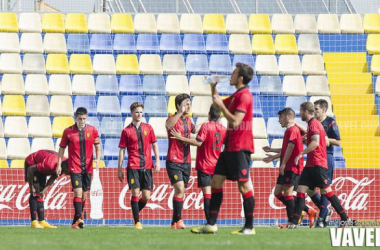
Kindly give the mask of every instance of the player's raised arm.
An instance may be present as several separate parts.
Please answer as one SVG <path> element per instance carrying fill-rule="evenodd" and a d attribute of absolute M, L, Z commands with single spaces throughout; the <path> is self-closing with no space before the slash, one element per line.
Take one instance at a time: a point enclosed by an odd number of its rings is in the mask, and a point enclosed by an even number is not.
<path fill-rule="evenodd" d="M 214 95 L 213 98 L 213 102 L 216 107 L 223 112 L 224 115 L 228 122 L 233 128 L 237 128 L 241 123 L 243 119 L 245 116 L 245 112 L 240 111 L 236 111 L 232 114 L 224 104 L 222 100 L 219 95 Z"/>
<path fill-rule="evenodd" d="M 201 146 L 203 142 L 199 141 L 198 141 L 195 139 L 191 139 L 183 137 L 179 132 L 173 129 L 171 131 L 171 138 L 176 140 L 181 141 L 190 145 L 199 147 Z"/>
<path fill-rule="evenodd" d="M 177 107 L 177 111 L 175 115 L 171 119 L 166 122 L 166 128 L 167 130 L 171 130 L 180 118 L 182 117 L 186 110 L 186 106 L 188 105 L 188 100 L 186 99 L 184 100 L 183 100 L 181 104 Z"/>

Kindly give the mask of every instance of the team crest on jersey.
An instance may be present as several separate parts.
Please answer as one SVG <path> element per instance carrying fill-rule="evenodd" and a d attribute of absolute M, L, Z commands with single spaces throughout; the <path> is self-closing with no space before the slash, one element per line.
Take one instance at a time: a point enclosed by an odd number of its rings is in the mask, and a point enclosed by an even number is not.
<path fill-rule="evenodd" d="M 178 180 L 178 176 L 176 175 L 174 175 L 174 179 L 177 180 Z"/>
<path fill-rule="evenodd" d="M 86 135 L 88 139 L 89 137 L 90 139 L 90 133 L 88 131 Z"/>
<path fill-rule="evenodd" d="M 147 136 L 147 134 L 148 134 L 146 130 L 144 130 L 144 135 Z"/>
<path fill-rule="evenodd" d="M 75 186 L 78 186 L 79 185 L 79 181 L 77 179 L 75 182 Z"/>
<path fill-rule="evenodd" d="M 135 182 L 133 178 L 131 180 L 131 184 L 135 184 L 133 183 Z"/>
<path fill-rule="evenodd" d="M 241 170 L 242 174 L 245 176 L 247 174 L 247 170 L 246 169 L 242 169 L 244 170 Z"/>
<path fill-rule="evenodd" d="M 37 176 L 34 176 L 34 181 L 37 181 Z"/>

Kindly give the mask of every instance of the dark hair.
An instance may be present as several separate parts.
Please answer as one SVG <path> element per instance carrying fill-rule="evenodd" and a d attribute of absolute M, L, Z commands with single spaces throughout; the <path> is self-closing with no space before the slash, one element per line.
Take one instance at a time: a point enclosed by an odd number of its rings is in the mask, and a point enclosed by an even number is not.
<path fill-rule="evenodd" d="M 300 105 L 301 110 L 305 111 L 309 111 L 307 112 L 312 115 L 314 114 L 314 105 L 310 102 L 305 102 Z"/>
<path fill-rule="evenodd" d="M 254 72 L 251 66 L 248 65 L 243 63 L 236 63 L 236 65 L 235 65 L 238 70 L 238 76 L 241 77 L 242 75 L 243 79 L 243 83 L 246 85 L 252 80 Z"/>
<path fill-rule="evenodd" d="M 88 113 L 86 108 L 82 107 L 78 107 L 75 113 L 75 117 L 82 115 L 87 115 L 87 113 Z"/>
<path fill-rule="evenodd" d="M 316 101 L 315 100 L 314 105 L 318 105 L 323 109 L 327 110 L 328 108 L 328 103 L 327 101 L 323 99 L 320 99 Z"/>
<path fill-rule="evenodd" d="M 221 111 L 218 109 L 212 104 L 210 107 L 209 113 L 210 119 L 211 121 L 215 121 L 215 122 L 219 119 L 221 115 Z"/>
<path fill-rule="evenodd" d="M 279 117 L 281 115 L 292 115 L 290 116 L 295 117 L 295 113 L 293 109 L 291 108 L 285 108 L 279 111 L 278 112 Z"/>
<path fill-rule="evenodd" d="M 176 110 L 178 110 L 178 106 L 181 105 L 182 102 L 186 99 L 190 99 L 190 96 L 188 94 L 184 93 L 182 94 L 180 94 L 175 97 L 175 102 Z"/>
<path fill-rule="evenodd" d="M 144 109 L 144 105 L 142 103 L 138 102 L 133 102 L 135 103 L 132 103 L 130 107 L 130 111 L 133 112 L 136 108 L 141 107 L 143 109 Z"/>

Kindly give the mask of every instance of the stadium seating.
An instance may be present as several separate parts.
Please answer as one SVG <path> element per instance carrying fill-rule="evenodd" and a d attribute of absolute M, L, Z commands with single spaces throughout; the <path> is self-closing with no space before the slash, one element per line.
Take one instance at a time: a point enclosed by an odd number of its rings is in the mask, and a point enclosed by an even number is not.
<path fill-rule="evenodd" d="M 120 80 L 119 90 L 121 95 L 142 95 L 143 93 L 141 79 L 139 75 L 121 75 Z"/>
<path fill-rule="evenodd" d="M 198 14 L 182 14 L 180 20 L 180 29 L 181 33 L 203 33 L 202 22 L 201 16 Z"/>
<path fill-rule="evenodd" d="M 28 137 L 28 133 L 27 122 L 25 117 L 13 116 L 9 116 L 5 118 L 4 127 L 4 136 L 7 137 L 20 138 L 24 138 Z"/>
<path fill-rule="evenodd" d="M 266 146 L 269 146 L 269 143 L 267 139 L 254 139 L 255 151 L 252 155 L 251 153 L 251 159 L 255 161 L 257 160 L 261 160 L 266 157 L 267 157 L 265 152 L 262 148 Z"/>
<path fill-rule="evenodd" d="M 91 75 L 74 75 L 72 79 L 72 93 L 75 95 L 95 95 L 96 93 L 95 85 L 94 81 L 94 77 Z"/>
<path fill-rule="evenodd" d="M 340 33 L 341 31 L 339 20 L 337 14 L 319 14 L 317 20 L 318 33 Z"/>
<path fill-rule="evenodd" d="M 93 34 L 91 35 L 90 44 L 90 52 L 93 53 L 112 53 L 113 51 L 113 40 L 109 34 Z"/>
<path fill-rule="evenodd" d="M 232 66 L 235 67 L 236 63 L 240 62 L 249 65 L 253 68 L 254 68 L 254 59 L 252 55 L 234 55 L 233 59 Z"/>
<path fill-rule="evenodd" d="M 166 54 L 168 55 L 164 55 L 163 60 L 163 70 L 164 74 L 176 74 L 174 75 L 180 74 L 185 75 L 186 73 L 186 71 L 184 59 L 182 55 L 174 54 L 176 55 L 172 55 Z"/>
<path fill-rule="evenodd" d="M 2 114 L 5 116 L 25 116 L 26 114 L 26 110 L 24 98 L 22 95 L 5 95 L 3 99 Z"/>
<path fill-rule="evenodd" d="M 45 63 L 45 59 L 43 55 L 41 54 L 24 54 L 23 61 L 23 73 L 26 74 L 46 74 Z"/>
<path fill-rule="evenodd" d="M 101 130 L 100 128 L 101 135 L 103 138 L 118 137 L 118 139 L 121 135 L 121 131 L 123 130 L 123 125 L 124 125 L 121 117 L 103 117 L 101 123 Z"/>
<path fill-rule="evenodd" d="M 361 17 L 360 14 L 342 14 L 340 20 L 340 24 L 341 32 L 344 33 L 364 33 L 364 30 Z"/>
<path fill-rule="evenodd" d="M 163 74 L 163 71 L 160 55 L 144 54 L 140 56 L 139 64 L 140 68 L 140 73 L 143 74 Z"/>
<path fill-rule="evenodd" d="M 136 44 L 135 39 L 133 34 L 115 34 L 113 44 L 113 51 L 116 53 L 121 53 L 119 54 L 128 53 L 136 53 L 137 49 L 136 48 Z"/>
<path fill-rule="evenodd" d="M 320 54 L 321 52 L 320 46 L 320 42 L 317 34 L 300 34 L 298 38 L 298 49 L 299 53 L 304 54 Z"/>
<path fill-rule="evenodd" d="M 279 73 L 279 71 L 276 58 L 274 55 L 258 55 L 256 58 L 255 69 L 256 73 L 262 75 L 278 75 Z"/>
<path fill-rule="evenodd" d="M 6 13 L 2 12 L 4 13 L 0 13 L 0 32 L 19 32 L 17 16 L 16 13 Z"/>
<path fill-rule="evenodd" d="M 202 83 L 202 78 L 205 76 L 201 75 L 192 75 L 190 78 L 189 83 L 189 87 L 191 95 L 195 95 L 199 96 L 206 95 L 211 95 L 210 87 L 209 86 Z"/>
<path fill-rule="evenodd" d="M 65 32 L 65 28 L 64 23 L 63 14 L 59 13 L 44 13 L 42 17 L 42 24 L 41 22 L 42 27 L 42 31 L 45 33 L 63 33 Z"/>
<path fill-rule="evenodd" d="M 87 22 L 86 15 L 82 13 L 67 13 L 65 17 L 65 32 L 68 33 L 88 33 L 88 27 Z"/>
<path fill-rule="evenodd" d="M 21 36 L 20 44 L 20 48 L 22 53 L 43 53 L 44 51 L 42 37 L 40 33 L 23 33 Z"/>
<path fill-rule="evenodd" d="M 267 132 L 269 137 L 278 138 L 282 138 L 284 134 L 285 130 L 285 128 L 282 128 L 278 120 L 278 117 L 269 117 L 268 122 L 267 128 Z"/>
<path fill-rule="evenodd" d="M 273 14 L 271 22 L 272 26 L 272 30 L 274 34 L 281 34 L 285 33 L 294 34 L 295 32 L 295 30 L 293 22 L 292 15 L 288 14 Z"/>
<path fill-rule="evenodd" d="M 111 29 L 112 33 L 118 34 L 119 33 L 134 33 L 134 26 L 131 14 L 120 13 L 116 13 L 112 15 L 111 22 Z"/>
<path fill-rule="evenodd" d="M 252 52 L 255 54 L 274 54 L 275 52 L 275 48 L 272 36 L 271 35 L 261 34 L 256 34 L 258 35 L 253 35 L 252 40 Z"/>
<path fill-rule="evenodd" d="M 212 53 L 210 54 L 219 53 L 229 53 L 227 36 L 223 34 L 209 34 L 208 36 L 207 34 L 206 45 L 206 49 L 207 53 Z"/>
<path fill-rule="evenodd" d="M 30 146 L 28 138 L 11 138 L 8 140 L 7 149 L 7 155 L 8 159 L 20 159 L 24 160 L 30 153 Z"/>
<path fill-rule="evenodd" d="M 380 34 L 369 34 L 367 39 L 366 46 L 367 52 L 370 54 L 379 54 L 380 52 L 380 44 L 379 46 L 380 40 Z"/>
<path fill-rule="evenodd" d="M 285 107 L 289 107 L 293 109 L 297 116 L 300 112 L 300 105 L 308 100 L 306 98 L 305 96 L 289 96 L 288 98 L 287 96 Z"/>
<path fill-rule="evenodd" d="M 146 95 L 164 95 L 165 93 L 165 83 L 164 79 L 162 75 L 145 75 L 143 79 L 143 93 Z"/>
<path fill-rule="evenodd" d="M 68 74 L 70 73 L 70 69 L 67 57 L 65 54 L 48 54 L 46 61 L 46 72 L 49 74 Z"/>
<path fill-rule="evenodd" d="M 49 117 L 32 117 L 29 119 L 28 132 L 29 137 L 35 138 L 37 137 L 42 138 L 40 137 L 47 138 L 51 138 L 52 136 L 52 132 L 51 123 Z"/>
<path fill-rule="evenodd" d="M 31 151 L 29 152 L 33 153 L 40 150 L 55 150 L 54 143 L 52 139 L 50 138 L 34 138 L 31 145 Z"/>
<path fill-rule="evenodd" d="M 247 19 L 246 15 L 242 14 L 227 14 L 226 21 L 226 29 L 227 33 L 232 34 L 248 34 L 249 32 Z"/>
<path fill-rule="evenodd" d="M 181 36 L 178 34 L 163 34 L 161 35 L 160 44 L 160 48 L 161 53 L 171 53 L 175 54 L 182 53 L 183 51 L 183 46 Z"/>
<path fill-rule="evenodd" d="M 368 13 L 364 15 L 363 26 L 365 33 L 379 33 L 380 31 L 380 14 L 370 14 Z"/>
<path fill-rule="evenodd" d="M 1 84 L 2 94 L 9 95 L 24 95 L 25 93 L 24 80 L 22 75 L 20 74 L 4 74 L 2 78 Z"/>
<path fill-rule="evenodd" d="M 291 34 L 277 34 L 275 40 L 275 53 L 278 54 L 298 54 L 298 52 L 296 40 L 295 36 Z"/>
<path fill-rule="evenodd" d="M 157 33 L 157 27 L 156 20 L 153 14 L 139 13 L 137 13 L 134 17 L 134 27 L 135 33 Z"/>
<path fill-rule="evenodd" d="M 192 111 L 194 116 L 206 116 L 207 118 L 209 110 L 212 103 L 212 98 L 208 96 L 194 96 L 193 100 L 192 101 Z"/>
<path fill-rule="evenodd" d="M 304 75 L 325 75 L 326 73 L 325 69 L 324 68 L 324 63 L 323 59 L 321 55 L 304 55 L 302 59 L 302 70 Z"/>
<path fill-rule="evenodd" d="M 70 117 L 54 117 L 52 124 L 52 127 L 53 137 L 57 138 L 61 138 L 64 130 L 65 129 L 70 126 L 72 126 L 75 122 L 71 115 Z"/>
<path fill-rule="evenodd" d="M 294 24 L 295 32 L 301 34 L 306 34 L 310 33 L 311 34 L 318 33 L 317 24 L 315 17 L 313 14 L 297 14 L 296 16 L 295 14 Z"/>
<path fill-rule="evenodd" d="M 93 63 L 93 70 L 94 74 L 107 74 L 105 75 L 112 74 L 116 74 L 116 68 L 115 61 L 113 55 L 105 54 L 97 54 L 94 56 Z"/>
<path fill-rule="evenodd" d="M 305 82 L 303 76 L 300 76 L 288 75 L 283 78 L 283 91 L 284 95 L 291 96 L 306 96 L 306 91 Z"/>
<path fill-rule="evenodd" d="M 249 36 L 245 34 L 231 34 L 229 40 L 229 52 L 232 54 L 252 54 L 252 52 L 250 40 Z"/>
<path fill-rule="evenodd" d="M 118 147 L 120 139 L 117 139 L 109 138 L 105 140 L 104 147 L 104 155 L 106 160 L 109 159 L 117 159 L 119 155 L 119 147 Z M 127 155 L 128 154 L 124 155 L 127 156 Z"/>
<path fill-rule="evenodd" d="M 111 33 L 111 27 L 110 18 L 108 14 L 104 13 L 91 13 L 90 15 L 89 13 L 88 24 L 88 31 L 91 33 Z"/>
<path fill-rule="evenodd" d="M 142 98 L 140 96 L 136 96 L 134 95 L 130 96 L 126 95 L 127 96 L 123 96 L 121 102 L 121 111 L 123 116 L 127 116 L 130 115 L 130 108 L 131 104 L 135 102 L 138 102 L 142 103 Z"/>
<path fill-rule="evenodd" d="M 191 94 L 190 93 L 188 81 L 186 76 L 182 75 L 170 75 L 167 77 L 166 84 L 166 95 L 170 96 L 177 95 L 183 93 Z"/>
<path fill-rule="evenodd" d="M 0 73 L 6 74 L 4 73 L 15 74 L 21 74 L 23 71 L 21 59 L 20 54 L 16 53 L 2 53 L 0 56 Z"/>
<path fill-rule="evenodd" d="M 32 94 L 39 95 L 47 95 L 49 92 L 48 86 L 47 79 L 45 74 L 28 74 L 25 79 L 25 94 L 30 95 L 34 95 Z M 3 78 L 5 76 L 4 74 Z"/>
<path fill-rule="evenodd" d="M 279 69 L 279 73 L 282 75 L 301 75 L 302 73 L 302 69 L 300 59 L 298 55 L 281 55 L 279 59 L 278 67 Z"/>
<path fill-rule="evenodd" d="M 0 138 L 0 168 L 7 168 L 9 167 L 7 161 L 3 161 L 6 159 L 7 159 L 7 150 L 5 140 L 4 138 Z"/>
<path fill-rule="evenodd" d="M 265 76 L 265 75 L 261 77 L 260 84 L 260 92 L 261 94 L 274 95 L 282 95 L 283 93 L 283 88 L 280 77 L 278 76 Z"/>
<path fill-rule="evenodd" d="M 139 34 L 137 37 L 136 47 L 139 53 L 149 54 L 154 53 L 159 53 L 160 51 L 158 35 L 156 34 Z"/>
<path fill-rule="evenodd" d="M 69 53 L 90 53 L 90 45 L 89 36 L 86 34 L 68 34 L 67 39 L 67 49 Z"/>
<path fill-rule="evenodd" d="M 270 19 L 268 14 L 251 14 L 249 18 L 249 32 L 253 34 L 268 34 L 272 33 L 272 31 Z"/>
<path fill-rule="evenodd" d="M 87 110 L 89 115 L 95 115 L 97 114 L 97 110 L 96 101 L 94 96 L 76 96 L 75 99 L 73 107 L 75 111 L 78 107 L 86 107 Z"/>
<path fill-rule="evenodd" d="M 93 71 L 93 66 L 91 60 L 91 58 L 89 54 L 72 54 L 70 57 L 70 73 L 73 74 L 91 74 L 95 71 Z M 49 56 L 51 55 L 50 53 Z M 94 61 L 95 63 L 95 58 Z"/>
<path fill-rule="evenodd" d="M 180 26 L 178 18 L 179 17 L 175 14 L 169 14 L 165 13 L 165 14 L 162 13 L 158 15 L 157 20 L 157 27 L 158 33 L 180 33 Z"/>
<path fill-rule="evenodd" d="M 97 104 L 97 114 L 103 116 L 120 116 L 121 114 L 121 110 L 119 100 L 117 96 L 99 96 Z"/>
<path fill-rule="evenodd" d="M 167 138 L 167 131 L 165 126 L 166 124 L 167 117 L 152 117 L 149 119 L 149 123 L 152 127 L 154 131 L 157 138 Z"/>
<path fill-rule="evenodd" d="M 331 94 L 329 90 L 329 88 L 326 76 L 308 76 L 306 82 L 306 87 L 307 95 L 312 96 L 310 95 L 315 95 L 330 96 Z"/>
<path fill-rule="evenodd" d="M 60 75 L 50 75 L 49 80 L 49 94 L 52 95 L 72 95 L 72 87 L 71 80 L 69 75 L 62 75 L 58 74 Z"/>
<path fill-rule="evenodd" d="M 205 14 L 203 18 L 203 32 L 207 34 L 216 33 L 226 33 L 226 29 L 223 15 L 221 14 Z"/>
<path fill-rule="evenodd" d="M 187 56 L 186 63 L 186 68 L 187 72 L 191 73 L 204 74 L 208 74 L 209 72 L 208 60 L 206 55 L 200 54 L 191 54 Z"/>
<path fill-rule="evenodd" d="M 119 95 L 118 82 L 116 75 L 98 75 L 96 79 L 96 90 L 97 94 L 104 95 Z"/>
<path fill-rule="evenodd" d="M 183 40 L 183 51 L 186 53 L 206 53 L 205 41 L 203 35 L 201 34 L 185 34 Z"/>
<path fill-rule="evenodd" d="M 66 40 L 64 34 L 56 33 L 46 33 L 44 37 L 44 52 L 47 53 L 59 53 L 63 54 L 67 53 L 67 49 Z"/>
<path fill-rule="evenodd" d="M 20 46 L 19 37 L 17 33 L 0 33 L 0 52 L 3 53 L 20 53 Z"/>
<path fill-rule="evenodd" d="M 42 31 L 41 18 L 39 13 L 21 13 L 19 17 L 19 31 L 23 33 L 42 33 Z"/>
<path fill-rule="evenodd" d="M 232 67 L 230 57 L 229 55 L 222 55 L 214 54 L 210 56 L 210 60 L 209 69 L 212 75 L 213 74 L 221 74 L 225 75 L 227 74 L 231 74 L 232 70 Z"/>
<path fill-rule="evenodd" d="M 266 139 L 267 137 L 267 131 L 265 123 L 265 120 L 262 118 L 253 118 L 253 122 L 252 124 L 253 128 L 252 133 L 253 131 L 254 138 L 259 139 Z"/>
<path fill-rule="evenodd" d="M 4 136 L 4 129 L 3 122 L 4 121 L 0 120 L 0 138 L 3 138 Z"/>
<path fill-rule="evenodd" d="M 26 106 L 26 115 L 31 116 L 49 116 L 50 114 L 50 108 L 47 96 L 43 95 L 30 95 L 27 97 Z"/>
<path fill-rule="evenodd" d="M 61 138 L 59 138 L 56 140 L 55 146 L 55 150 L 57 153 L 60 147 Z M 66 147 L 64 153 L 64 157 L 66 157 L 67 159 L 68 155 L 68 147 Z"/>
<path fill-rule="evenodd" d="M 74 113 L 73 107 L 72 100 L 71 96 L 66 96 L 54 95 L 51 97 L 50 104 L 50 115 L 53 116 L 72 116 Z"/>

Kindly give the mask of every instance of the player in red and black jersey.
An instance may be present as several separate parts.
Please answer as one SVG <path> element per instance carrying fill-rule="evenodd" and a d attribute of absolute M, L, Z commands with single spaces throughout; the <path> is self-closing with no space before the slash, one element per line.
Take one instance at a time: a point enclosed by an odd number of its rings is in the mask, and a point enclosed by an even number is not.
<path fill-rule="evenodd" d="M 184 138 L 180 133 L 174 130 L 172 132 L 172 137 L 177 140 L 181 141 L 190 145 L 197 146 L 196 166 L 198 181 L 198 187 L 202 189 L 204 200 L 204 211 L 207 220 L 209 216 L 209 208 L 211 196 L 211 181 L 217 161 L 221 152 L 226 135 L 226 129 L 219 123 L 221 112 L 212 105 L 211 106 L 208 115 L 209 122 L 202 124 L 195 139 Z"/>
<path fill-rule="evenodd" d="M 249 89 L 248 84 L 251 80 L 254 73 L 251 66 L 241 63 L 237 63 L 236 67 L 231 76 L 230 84 L 236 87 L 236 92 L 229 97 L 223 100 L 220 97 L 216 89 L 216 84 L 212 84 L 211 88 L 213 99 L 213 103 L 224 115 L 228 122 L 228 127 L 224 150 L 219 157 L 212 180 L 212 195 L 210 203 L 210 212 L 207 224 L 197 228 L 192 229 L 192 233 L 214 233 L 218 230 L 216 222 L 223 197 L 223 184 L 226 179 L 237 181 L 239 190 L 243 198 L 243 204 L 246 222 L 243 229 L 232 232 L 232 234 L 237 234 L 252 235 L 256 233 L 253 227 L 253 215 L 255 202 L 254 200 L 252 186 L 249 173 L 250 167 L 250 156 L 254 151 L 252 127 L 253 111 L 253 97 Z"/>
<path fill-rule="evenodd" d="M 302 157 L 297 164 L 293 163 L 295 159 L 303 149 L 302 137 L 300 128 L 295 125 L 295 112 L 290 108 L 286 108 L 278 112 L 279 122 L 286 130 L 284 134 L 282 146 L 281 148 L 277 148 L 264 147 L 263 150 L 269 153 L 278 153 L 275 155 L 268 155 L 268 157 L 263 159 L 264 162 L 270 162 L 280 158 L 279 174 L 274 191 L 275 197 L 283 203 L 286 207 L 288 219 L 288 224 L 279 226 L 282 228 L 286 228 L 293 223 L 293 219 L 295 207 L 295 200 L 293 196 L 293 192 L 294 188 L 297 188 L 297 180 L 304 167 L 304 162 Z M 310 220 L 310 227 L 312 227 L 317 214 L 315 210 L 305 205 L 303 210 L 308 213 Z"/>
<path fill-rule="evenodd" d="M 151 152 L 153 145 L 153 149 L 156 159 L 154 167 L 157 173 L 160 169 L 159 152 L 156 137 L 152 127 L 148 124 L 141 122 L 144 105 L 141 103 L 135 102 L 130 107 L 132 118 L 132 122 L 122 131 L 119 145 L 118 176 L 120 182 L 123 182 L 124 178 L 122 167 L 125 152 L 125 148 L 127 148 L 128 155 L 127 176 L 129 188 L 131 189 L 131 206 L 136 230 L 137 229 L 142 229 L 142 225 L 139 220 L 139 213 L 145 206 L 150 197 L 151 191 L 153 188 L 153 181 L 152 170 L 153 164 Z M 141 191 L 142 196 L 139 200 L 140 191 Z"/>
<path fill-rule="evenodd" d="M 91 178 L 93 170 L 93 146 L 95 146 L 96 152 L 96 169 L 99 170 L 99 165 L 101 153 L 100 140 L 96 127 L 86 124 L 87 117 L 87 109 L 81 107 L 76 110 L 75 115 L 76 123 L 73 125 L 65 129 L 63 133 L 58 154 L 58 166 L 56 171 L 58 176 L 61 174 L 61 162 L 66 147 L 68 147 L 68 156 L 69 168 L 74 195 L 74 202 L 75 213 L 72 228 L 77 229 L 84 227 L 84 221 L 81 219 L 84 206 L 85 206 L 86 194 L 89 189 L 90 191 L 91 183 Z"/>
<path fill-rule="evenodd" d="M 183 222 L 182 217 L 183 199 L 190 176 L 191 169 L 191 165 L 190 144 L 171 138 L 171 131 L 174 130 L 180 133 L 184 138 L 190 138 L 191 133 L 196 133 L 195 126 L 192 121 L 187 115 L 190 113 L 191 105 L 190 95 L 186 94 L 178 94 L 175 99 L 175 104 L 177 111 L 175 115 L 169 117 L 166 122 L 166 127 L 169 140 L 168 154 L 166 160 L 166 169 L 172 185 L 174 189 L 173 204 L 173 217 L 171 225 L 171 229 L 182 229 L 186 228 Z"/>
<path fill-rule="evenodd" d="M 302 120 L 308 122 L 307 139 L 307 148 L 300 153 L 295 159 L 295 165 L 302 158 L 304 154 L 307 154 L 307 163 L 301 175 L 297 192 L 297 200 L 293 223 L 296 224 L 301 214 L 302 209 L 305 204 L 305 194 L 310 188 L 309 194 L 313 201 L 319 207 L 321 205 L 312 198 L 316 192 L 316 187 L 320 188 L 321 193 L 326 196 L 336 211 L 340 216 L 342 221 L 345 222 L 349 219 L 338 198 L 330 186 L 327 173 L 328 166 L 327 165 L 327 160 L 326 145 L 328 146 L 329 142 L 326 138 L 325 132 L 321 122 L 314 118 L 314 105 L 310 102 L 306 102 L 300 105 L 300 113 Z"/>
<path fill-rule="evenodd" d="M 31 219 L 31 227 L 34 228 L 57 228 L 49 224 L 44 218 L 44 197 L 48 189 L 54 182 L 57 177 L 56 172 L 57 165 L 58 159 L 58 155 L 55 151 L 49 150 L 40 150 L 36 152 L 29 155 L 25 160 L 25 181 L 27 181 L 29 185 L 30 191 L 29 203 L 30 207 Z M 63 157 L 62 170 L 64 174 L 69 175 L 68 166 L 68 161 Z M 50 176 L 49 180 L 47 182 L 47 176 Z M 38 215 L 38 221 L 36 220 Z"/>

